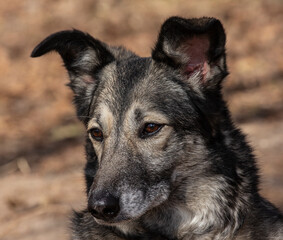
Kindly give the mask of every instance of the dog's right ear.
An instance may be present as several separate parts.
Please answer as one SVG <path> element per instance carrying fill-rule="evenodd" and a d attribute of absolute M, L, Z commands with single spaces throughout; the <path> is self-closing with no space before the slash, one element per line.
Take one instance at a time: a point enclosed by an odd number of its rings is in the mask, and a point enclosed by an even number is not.
<path fill-rule="evenodd" d="M 36 46 L 31 54 L 31 57 L 39 57 L 49 52 L 54 51 L 58 52 L 61 56 L 64 62 L 65 66 L 68 71 L 70 75 L 71 81 L 80 81 L 84 82 L 89 83 L 96 80 L 88 78 L 78 79 L 73 77 L 87 76 L 91 76 L 96 70 L 101 68 L 114 60 L 114 56 L 107 50 L 107 45 L 94 38 L 88 34 L 77 30 L 71 30 L 69 31 L 63 31 L 55 33 L 49 36 Z"/>
<path fill-rule="evenodd" d="M 97 71 L 116 59 L 108 49 L 108 46 L 100 41 L 94 38 L 88 34 L 77 30 L 71 30 L 69 31 L 63 31 L 55 33 L 45 39 L 35 47 L 30 57 L 38 57 L 52 51 L 58 52 L 62 58 L 65 66 L 68 71 L 70 79 L 70 83 L 69 85 L 75 94 L 75 105 L 76 103 L 78 117 L 87 115 L 87 110 L 92 98 L 91 94 L 97 83 L 94 76 Z"/>

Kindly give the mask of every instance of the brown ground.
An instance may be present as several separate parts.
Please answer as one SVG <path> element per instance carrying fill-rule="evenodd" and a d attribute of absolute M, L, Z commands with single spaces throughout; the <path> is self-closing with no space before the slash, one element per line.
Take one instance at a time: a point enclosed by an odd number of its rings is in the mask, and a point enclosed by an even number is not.
<path fill-rule="evenodd" d="M 283 209 L 283 66 L 283 2 L 279 0 L 212 0 L 195 1 L 181 0 L 146 0 L 142 1 L 110 0 L 57 1 L 53 0 L 32 1 L 13 0 L 0 2 L 0 67 L 1 77 L 0 102 L 0 240 L 68 239 L 67 224 L 72 208 L 79 209 L 85 207 L 84 187 L 82 170 L 84 162 L 83 141 L 83 129 L 76 119 L 71 102 L 71 91 L 64 86 L 67 81 L 67 75 L 62 67 L 60 58 L 54 54 L 38 59 L 30 59 L 29 55 L 33 47 L 50 33 L 64 29 L 77 28 L 88 32 L 98 38 L 113 44 L 122 44 L 144 56 L 149 55 L 161 23 L 169 16 L 178 15 L 187 17 L 214 16 L 222 20 L 227 32 L 228 65 L 231 73 L 225 84 L 225 94 L 231 108 L 235 120 L 242 128 L 255 148 L 261 170 L 262 180 L 261 186 L 263 195 Z"/>

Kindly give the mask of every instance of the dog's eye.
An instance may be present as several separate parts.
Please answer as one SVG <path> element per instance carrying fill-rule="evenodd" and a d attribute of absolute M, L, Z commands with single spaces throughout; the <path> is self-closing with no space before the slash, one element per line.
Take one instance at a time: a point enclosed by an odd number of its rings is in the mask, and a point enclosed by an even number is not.
<path fill-rule="evenodd" d="M 97 128 L 92 128 L 94 129 L 90 129 L 89 132 L 91 136 L 94 140 L 99 141 L 101 142 L 103 139 L 103 134 L 101 130 Z"/>
<path fill-rule="evenodd" d="M 153 135 L 157 133 L 164 125 L 160 124 L 152 123 L 149 123 L 145 124 L 145 125 L 142 131 L 142 137 L 145 137 Z"/>

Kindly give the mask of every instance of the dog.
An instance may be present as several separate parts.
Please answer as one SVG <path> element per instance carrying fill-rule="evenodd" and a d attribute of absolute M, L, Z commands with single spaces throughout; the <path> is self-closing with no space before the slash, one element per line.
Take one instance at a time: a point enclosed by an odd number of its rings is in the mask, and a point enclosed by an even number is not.
<path fill-rule="evenodd" d="M 74 102 L 79 120 L 85 125 L 87 133 L 86 140 L 86 152 L 87 160 L 85 171 L 88 201 L 87 210 L 75 213 L 72 223 L 72 240 L 124 239 L 185 240 L 231 239 L 244 240 L 283 239 L 283 218 L 278 209 L 258 194 L 259 179 L 254 155 L 244 136 L 231 120 L 230 113 L 222 96 L 222 81 L 228 75 L 225 50 L 226 35 L 220 20 L 208 17 L 189 19 L 171 17 L 163 23 L 151 57 L 142 58 L 123 47 L 112 47 L 78 30 L 62 31 L 51 35 L 41 42 L 32 52 L 31 57 L 38 57 L 54 50 L 61 55 L 70 78 L 69 85 L 74 93 Z"/>

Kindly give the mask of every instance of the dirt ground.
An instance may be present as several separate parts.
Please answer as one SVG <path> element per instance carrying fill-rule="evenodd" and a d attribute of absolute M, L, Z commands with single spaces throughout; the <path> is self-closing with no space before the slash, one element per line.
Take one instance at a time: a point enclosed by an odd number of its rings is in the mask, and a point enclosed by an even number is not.
<path fill-rule="evenodd" d="M 69 234 L 68 225 L 72 209 L 80 210 L 85 206 L 84 181 L 83 177 L 84 151 L 83 145 L 84 129 L 76 119 L 74 110 L 71 104 L 72 92 L 64 86 L 68 81 L 60 58 L 54 53 L 39 59 L 28 58 L 33 47 L 46 36 L 59 30 L 75 28 L 88 32 L 98 38 L 111 44 L 125 45 L 130 49 L 143 56 L 148 56 L 155 42 L 161 23 L 169 16 L 176 15 L 188 17 L 213 16 L 219 18 L 226 28 L 228 61 L 230 75 L 225 83 L 224 91 L 235 121 L 243 130 L 254 148 L 260 169 L 262 194 L 283 210 L 283 23 L 283 2 L 279 0 L 212 0 L 193 1 L 183 0 L 140 0 L 136 1 L 124 0 L 83 0 L 79 1 L 31 0 L 0 1 L 0 70 L 1 74 L 0 101 L 0 240 L 61 239 L 68 239 Z"/>

